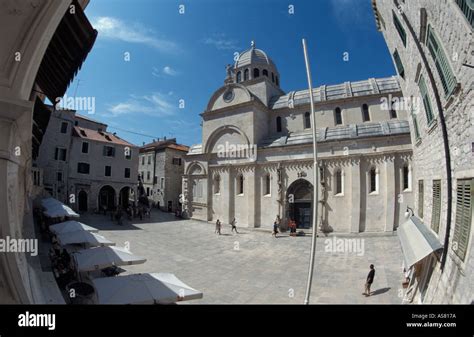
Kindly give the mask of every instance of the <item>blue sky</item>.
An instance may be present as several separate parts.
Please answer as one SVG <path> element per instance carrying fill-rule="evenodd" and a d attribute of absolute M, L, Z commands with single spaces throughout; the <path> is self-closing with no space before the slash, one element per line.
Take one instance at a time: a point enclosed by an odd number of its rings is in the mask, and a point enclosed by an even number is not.
<path fill-rule="evenodd" d="M 280 73 L 282 87 L 285 92 L 307 88 L 306 76 L 301 41 L 304 36 L 307 40 L 314 86 L 378 77 L 392 76 L 395 72 L 389 53 L 382 36 L 376 29 L 369 0 L 187 0 L 92 0 L 86 10 L 87 15 L 99 34 L 93 49 L 67 92 L 67 96 L 95 97 L 95 114 L 87 116 L 108 124 L 110 131 L 137 145 L 152 141 L 151 137 L 125 132 L 120 129 L 155 137 L 176 137 L 178 142 L 189 145 L 201 142 L 200 116 L 213 92 L 223 85 L 226 64 L 233 63 L 234 53 L 249 49 L 251 39 L 273 59 Z M 179 108 L 179 100 L 184 99 L 185 108 Z M 289 4 L 294 6 L 294 14 L 289 14 Z M 179 5 L 184 5 L 184 14 L 179 14 Z M 349 61 L 344 61 L 343 54 L 348 53 Z M 129 53 L 130 61 L 125 60 L 125 53 Z"/>

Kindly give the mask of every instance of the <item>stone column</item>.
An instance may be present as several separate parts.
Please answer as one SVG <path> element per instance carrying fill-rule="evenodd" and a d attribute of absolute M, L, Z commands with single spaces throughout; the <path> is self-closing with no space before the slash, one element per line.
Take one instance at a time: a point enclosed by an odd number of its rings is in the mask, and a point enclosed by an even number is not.
<path fill-rule="evenodd" d="M 257 185 L 255 174 L 256 176 L 256 171 L 255 166 L 251 166 L 253 167 L 249 167 L 249 171 L 246 177 L 247 181 L 246 180 L 245 185 L 248 191 L 246 195 L 247 203 L 247 219 L 248 227 L 255 227 L 256 219 L 256 215 L 255 198 L 257 191 L 256 189 Z"/>
<path fill-rule="evenodd" d="M 228 168 L 227 193 L 227 198 L 224 200 L 227 200 L 228 214 L 227 212 L 228 216 L 227 222 L 228 224 L 232 220 L 235 214 L 234 210 L 235 208 L 235 176 L 234 172 L 231 167 Z"/>
<path fill-rule="evenodd" d="M 384 231 L 388 232 L 392 232 L 394 228 L 395 216 L 395 203 L 399 201 L 396 195 L 395 176 L 395 159 L 393 155 L 388 155 L 384 157 L 385 167 L 385 196 L 384 194 L 385 202 L 385 226 Z M 382 181 L 379 182 L 382 184 Z"/>
<path fill-rule="evenodd" d="M 361 207 L 361 200 L 360 196 L 361 186 L 361 177 L 360 158 L 355 157 L 350 160 L 350 184 L 345 183 L 350 191 L 351 204 L 350 219 L 350 233 L 357 233 L 360 231 Z M 362 188 L 366 188 L 363 185 Z"/>

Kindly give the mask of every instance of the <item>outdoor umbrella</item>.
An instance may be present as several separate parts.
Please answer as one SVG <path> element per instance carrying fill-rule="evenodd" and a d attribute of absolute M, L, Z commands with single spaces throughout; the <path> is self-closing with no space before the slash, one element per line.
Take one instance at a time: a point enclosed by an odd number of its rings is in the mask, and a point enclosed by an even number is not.
<path fill-rule="evenodd" d="M 49 228 L 50 231 L 56 234 L 61 234 L 69 232 L 82 231 L 94 232 L 95 234 L 99 230 L 95 228 L 74 220 L 70 220 L 68 221 L 63 222 L 53 225 L 52 224 Z"/>
<path fill-rule="evenodd" d="M 146 259 L 135 255 L 124 248 L 105 246 L 96 248 L 80 250 L 72 254 L 74 258 L 78 272 L 84 272 L 98 270 L 113 266 L 119 266 L 145 263 Z"/>
<path fill-rule="evenodd" d="M 49 197 L 50 198 L 43 199 L 41 202 L 42 206 L 44 210 L 43 214 L 51 218 L 64 217 L 80 217 L 78 216 L 80 215 L 75 212 L 68 206 L 53 198 Z"/>
<path fill-rule="evenodd" d="M 113 246 L 116 244 L 111 241 L 100 235 L 92 233 L 85 231 L 76 231 L 72 232 L 67 232 L 60 234 L 57 236 L 59 243 L 63 246 L 73 244 L 87 244 L 91 247 L 104 246 Z"/>
<path fill-rule="evenodd" d="M 203 297 L 203 293 L 190 287 L 177 278 L 174 274 L 168 273 L 146 273 L 142 274 L 135 274 L 105 278 L 97 278 L 92 281 L 95 288 L 99 304 L 168 304 L 186 300 L 199 299 Z"/>

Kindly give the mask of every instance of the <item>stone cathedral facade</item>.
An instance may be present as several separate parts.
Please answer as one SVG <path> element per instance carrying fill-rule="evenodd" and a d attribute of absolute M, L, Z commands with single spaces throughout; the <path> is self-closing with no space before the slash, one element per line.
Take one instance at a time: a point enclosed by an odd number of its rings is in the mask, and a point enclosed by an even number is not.
<path fill-rule="evenodd" d="M 407 205 L 412 205 L 412 149 L 406 111 L 396 104 L 402 93 L 396 77 L 373 79 L 318 87 L 313 89 L 315 103 L 318 151 L 319 182 L 313 181 L 313 149 L 309 94 L 308 89 L 285 93 L 280 87 L 281 78 L 275 63 L 252 42 L 251 48 L 241 53 L 234 65 L 227 67 L 227 76 L 222 87 L 212 95 L 202 117 L 202 144 L 192 146 L 185 159 L 185 172 L 183 176 L 183 209 L 190 218 L 214 222 L 218 219 L 227 224 L 235 217 L 239 227 L 271 228 L 277 215 L 281 215 L 283 228 L 289 219 L 295 220 L 299 229 L 309 229 L 312 223 L 312 197 L 315 184 L 319 184 L 319 198 L 318 231 L 355 233 L 364 232 L 393 232 L 404 220 L 403 215 Z"/>

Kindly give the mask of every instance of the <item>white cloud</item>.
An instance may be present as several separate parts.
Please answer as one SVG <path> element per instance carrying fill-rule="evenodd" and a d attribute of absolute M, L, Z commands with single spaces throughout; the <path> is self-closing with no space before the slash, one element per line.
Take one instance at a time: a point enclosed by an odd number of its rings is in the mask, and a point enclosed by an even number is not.
<path fill-rule="evenodd" d="M 99 31 L 99 38 L 104 38 L 114 40 L 118 40 L 130 43 L 144 44 L 163 52 L 173 53 L 177 52 L 178 48 L 177 44 L 172 41 L 157 37 L 155 32 L 139 23 L 126 23 L 119 19 L 112 17 L 100 17 L 92 19 L 92 26 Z"/>
<path fill-rule="evenodd" d="M 371 11 L 366 11 L 367 8 L 371 9 L 370 5 L 365 4 L 358 0 L 330 0 L 332 13 L 337 17 L 338 21 L 342 26 L 346 27 L 354 28 L 354 24 L 358 24 L 355 27 L 359 27 L 363 24 L 367 23 L 371 18 L 373 21 L 373 15 Z"/>
<path fill-rule="evenodd" d="M 114 117 L 130 114 L 137 114 L 135 115 L 143 114 L 156 117 L 173 116 L 177 109 L 177 105 L 169 100 L 169 96 L 168 95 L 157 92 L 147 95 L 139 96 L 131 94 L 129 99 L 125 101 L 110 105 L 107 112 L 103 116 Z"/>
<path fill-rule="evenodd" d="M 152 68 L 152 75 L 158 78 L 162 78 L 164 73 L 165 76 L 166 75 L 171 76 L 175 76 L 179 75 L 179 72 L 169 66 L 165 66 L 160 70 L 159 68 L 155 67 Z"/>
<path fill-rule="evenodd" d="M 213 36 L 205 38 L 203 41 L 204 44 L 211 45 L 220 50 L 237 50 L 239 49 L 237 40 L 227 38 L 224 34 L 217 34 Z"/>
<path fill-rule="evenodd" d="M 173 69 L 169 66 L 165 66 L 163 69 L 163 73 L 164 73 L 171 76 L 175 76 L 179 73 L 177 71 Z"/>

